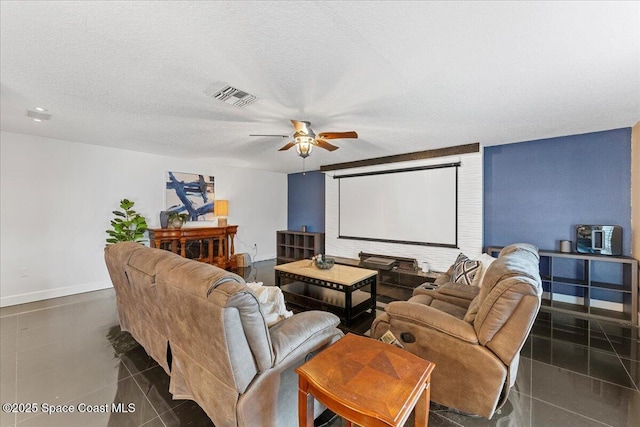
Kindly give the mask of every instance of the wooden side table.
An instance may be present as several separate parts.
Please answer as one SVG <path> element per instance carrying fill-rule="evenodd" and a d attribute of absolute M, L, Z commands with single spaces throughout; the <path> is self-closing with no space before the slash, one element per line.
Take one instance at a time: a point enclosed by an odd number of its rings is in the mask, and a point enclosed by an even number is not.
<path fill-rule="evenodd" d="M 346 419 L 349 427 L 355 424 L 363 426 L 403 426 L 415 406 L 415 426 L 427 427 L 430 396 L 430 377 L 435 364 L 399 348 L 373 339 L 352 334 L 347 335 L 295 370 L 299 374 L 298 411 L 300 426 L 313 426 L 313 417 L 314 397 L 335 413 Z"/>

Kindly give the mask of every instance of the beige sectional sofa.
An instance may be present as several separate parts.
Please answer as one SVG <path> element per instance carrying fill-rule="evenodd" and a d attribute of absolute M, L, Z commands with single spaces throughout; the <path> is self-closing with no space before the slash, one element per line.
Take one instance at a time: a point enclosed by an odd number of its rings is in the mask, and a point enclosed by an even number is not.
<path fill-rule="evenodd" d="M 297 376 L 293 370 L 307 359 L 344 335 L 337 327 L 339 319 L 331 313 L 313 311 L 296 314 L 268 328 L 256 296 L 239 276 L 210 265 L 182 258 L 167 251 L 149 248 L 137 243 L 119 243 L 105 248 L 105 258 L 116 293 L 121 328 L 129 332 L 170 375 L 170 390 L 175 399 L 194 399 L 218 427 L 233 426 L 297 426 Z M 170 348 L 172 359 L 170 367 L 167 355 Z M 322 408 L 316 407 L 316 417 Z"/>

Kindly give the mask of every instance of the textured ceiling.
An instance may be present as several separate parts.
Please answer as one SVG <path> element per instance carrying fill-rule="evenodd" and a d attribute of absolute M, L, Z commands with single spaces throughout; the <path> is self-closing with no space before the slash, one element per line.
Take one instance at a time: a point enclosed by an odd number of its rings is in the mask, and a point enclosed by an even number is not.
<path fill-rule="evenodd" d="M 293 134 L 289 119 L 312 121 L 314 131 L 358 131 L 359 140 L 333 140 L 341 148 L 331 153 L 317 148 L 306 161 L 307 171 L 328 164 L 476 142 L 491 145 L 632 126 L 640 117 L 640 2 L 194 2 L 4 1 L 0 3 L 1 130 L 174 156 L 221 159 L 229 164 L 283 172 L 301 171 L 302 160 L 294 151 L 277 152 L 288 139 L 252 137 L 248 134 Z M 224 81 L 259 98 L 247 108 L 238 108 L 207 97 L 205 91 L 215 81 Z M 45 107 L 54 115 L 50 122 L 36 123 L 25 116 L 26 108 Z"/>

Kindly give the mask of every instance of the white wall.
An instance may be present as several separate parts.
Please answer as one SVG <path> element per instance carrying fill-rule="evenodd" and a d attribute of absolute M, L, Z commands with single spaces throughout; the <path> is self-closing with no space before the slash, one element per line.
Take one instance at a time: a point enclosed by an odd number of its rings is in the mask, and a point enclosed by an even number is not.
<path fill-rule="evenodd" d="M 1 181 L 0 196 L 0 233 L 1 237 L 0 260 L 0 307 L 111 287 L 103 257 L 103 251 L 113 210 L 119 209 L 119 201 L 125 197 L 135 201 L 135 209 L 146 217 L 151 227 L 159 226 L 159 213 L 164 207 L 164 177 L 167 170 L 211 175 L 215 177 L 216 198 L 229 199 L 229 224 L 239 225 L 235 245 L 236 253 L 247 252 L 254 256 L 252 247 L 255 242 L 258 249 L 255 260 L 275 258 L 275 231 L 287 228 L 287 174 L 217 165 L 213 159 L 182 159 L 96 146 L 9 132 L 0 132 Z"/>
<path fill-rule="evenodd" d="M 332 255 L 357 259 L 360 252 L 415 258 L 421 267 L 422 262 L 427 262 L 432 270 L 445 271 L 453 263 L 460 251 L 472 258 L 482 253 L 483 231 L 483 153 L 474 153 L 416 161 L 396 163 L 386 165 L 328 172 L 325 176 L 325 252 Z M 332 176 L 375 170 L 390 169 L 447 163 L 461 161 L 458 174 L 458 249 L 345 239 L 338 239 L 338 180 Z M 433 200 L 434 209 L 437 209 L 438 200 Z M 411 194 L 405 194 L 406 198 L 417 197 Z M 424 215 L 430 215 L 427 210 Z"/>

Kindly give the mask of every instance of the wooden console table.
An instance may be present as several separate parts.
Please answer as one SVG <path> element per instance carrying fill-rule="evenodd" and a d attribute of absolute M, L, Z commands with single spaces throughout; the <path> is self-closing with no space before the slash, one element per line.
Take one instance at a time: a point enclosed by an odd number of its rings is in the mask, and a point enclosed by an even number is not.
<path fill-rule="evenodd" d="M 217 227 L 210 227 L 171 229 L 149 229 L 150 246 L 154 248 L 167 249 L 184 257 L 188 259 L 187 248 L 188 243 L 195 242 L 198 246 L 198 253 L 193 259 L 215 265 L 224 269 L 236 269 L 234 253 L 234 238 L 237 232 L 238 226 Z"/>

